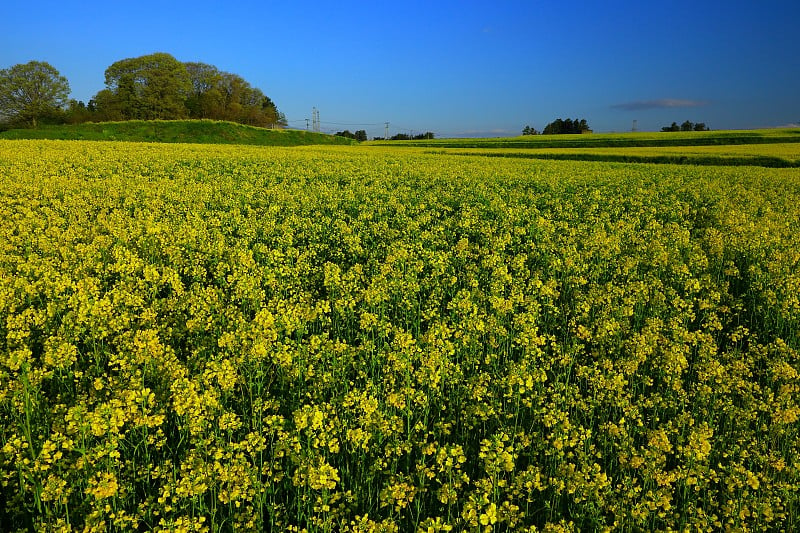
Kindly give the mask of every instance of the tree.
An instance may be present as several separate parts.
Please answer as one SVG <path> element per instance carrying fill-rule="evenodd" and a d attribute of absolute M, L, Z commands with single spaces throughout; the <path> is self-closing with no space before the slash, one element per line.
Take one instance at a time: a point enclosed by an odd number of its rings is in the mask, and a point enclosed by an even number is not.
<path fill-rule="evenodd" d="M 546 125 L 542 133 L 546 135 L 555 134 L 580 134 L 586 132 L 591 132 L 591 130 L 586 119 L 567 119 L 565 120 L 560 118 Z"/>
<path fill-rule="evenodd" d="M 709 131 L 709 129 L 705 123 L 693 123 L 687 120 L 679 126 L 675 121 L 669 126 L 665 126 L 661 128 L 661 132 L 698 131 Z"/>
<path fill-rule="evenodd" d="M 188 114 L 185 103 L 191 91 L 191 83 L 186 66 L 169 54 L 162 53 L 153 54 L 120 60 L 108 67 L 105 72 L 105 83 L 109 93 L 100 98 L 100 93 L 95 99 L 98 104 L 99 111 L 103 112 L 102 104 L 118 112 L 123 119 L 140 119 L 144 120 L 185 118 Z"/>
<path fill-rule="evenodd" d="M 356 135 L 351 132 L 348 130 L 343 130 L 345 131 L 340 131 L 335 133 L 334 135 L 336 136 L 348 138 L 352 139 L 356 139 Z"/>
<path fill-rule="evenodd" d="M 66 104 L 70 91 L 69 83 L 56 69 L 46 62 L 32 61 L 24 64 L 18 64 L 6 69 L 0 70 L 0 120 L 6 120 L 12 123 L 27 124 L 35 128 L 41 119 L 58 114 Z"/>
<path fill-rule="evenodd" d="M 68 106 L 64 113 L 64 119 L 67 124 L 76 124 L 86 122 L 92 119 L 92 113 L 91 111 L 84 102 L 73 99 L 69 101 Z"/>
<path fill-rule="evenodd" d="M 126 118 L 123 114 L 123 104 L 114 92 L 109 89 L 103 89 L 92 98 L 87 105 L 87 109 L 92 112 L 97 121 L 120 121 Z"/>
<path fill-rule="evenodd" d="M 204 118 L 233 121 L 263 127 L 286 126 L 285 116 L 278 111 L 273 101 L 259 89 L 253 87 L 239 75 L 221 71 L 214 66 L 201 63 L 185 63 L 191 86 L 191 90 L 186 102 L 190 118 Z"/>
<path fill-rule="evenodd" d="M 333 135 L 352 139 L 361 142 L 368 140 L 367 135 L 365 130 L 358 130 L 354 133 L 347 130 L 343 131 L 338 131 Z"/>
<path fill-rule="evenodd" d="M 203 118 L 218 119 L 222 116 L 225 106 L 225 99 L 220 89 L 223 77 L 221 72 L 215 66 L 202 63 L 191 62 L 185 63 L 192 88 L 186 103 L 191 118 Z"/>
<path fill-rule="evenodd" d="M 239 75 L 221 71 L 215 66 L 197 62 L 182 63 L 167 53 L 156 53 L 150 55 L 120 60 L 109 66 L 105 73 L 106 88 L 98 92 L 87 107 L 95 120 L 166 119 L 179 119 L 183 118 L 225 120 L 263 127 L 285 127 L 287 123 L 284 113 L 279 112 L 274 102 L 259 89 L 252 86 Z"/>
<path fill-rule="evenodd" d="M 528 125 L 527 125 L 523 128 L 522 135 L 537 135 L 538 131 L 534 128 Z"/>

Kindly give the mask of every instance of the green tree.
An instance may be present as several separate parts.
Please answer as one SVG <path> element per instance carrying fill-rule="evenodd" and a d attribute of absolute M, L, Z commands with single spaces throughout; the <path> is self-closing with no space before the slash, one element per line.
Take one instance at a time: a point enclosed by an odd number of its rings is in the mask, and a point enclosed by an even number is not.
<path fill-rule="evenodd" d="M 109 89 L 103 89 L 96 94 L 89 102 L 87 107 L 94 115 L 98 121 L 120 121 L 126 118 L 123 113 L 123 103 L 113 91 Z"/>
<path fill-rule="evenodd" d="M 591 130 L 586 119 L 566 119 L 566 120 L 559 118 L 544 127 L 543 134 L 547 135 L 554 134 L 578 134 L 586 132 L 591 132 Z"/>
<path fill-rule="evenodd" d="M 188 114 L 185 103 L 191 91 L 191 83 L 186 66 L 169 54 L 162 53 L 153 54 L 120 60 L 108 67 L 105 72 L 105 85 L 111 94 L 99 99 L 100 93 L 95 99 L 101 112 L 106 111 L 101 106 L 101 102 L 112 112 L 118 112 L 123 119 L 172 119 L 185 118 Z"/>
<path fill-rule="evenodd" d="M 46 62 L 31 61 L 24 64 L 18 64 L 6 69 L 0 70 L 0 120 L 16 124 L 26 124 L 35 128 L 40 120 L 60 113 L 67 102 L 70 91 L 69 83 L 55 68 Z"/>
<path fill-rule="evenodd" d="M 233 121 L 263 127 L 286 126 L 285 116 L 278 111 L 273 101 L 259 89 L 253 87 L 239 75 L 221 71 L 214 66 L 201 63 L 185 63 L 191 85 L 191 90 L 186 102 L 190 117 Z"/>
<path fill-rule="evenodd" d="M 215 66 L 197 62 L 189 62 L 185 64 L 191 84 L 191 92 L 186 102 L 190 118 L 221 119 L 225 108 L 225 99 L 220 89 L 224 74 Z"/>
<path fill-rule="evenodd" d="M 669 126 L 665 126 L 661 128 L 661 132 L 698 131 L 709 131 L 709 129 L 705 123 L 694 123 L 687 120 L 679 126 L 675 121 Z"/>
<path fill-rule="evenodd" d="M 335 133 L 334 135 L 336 136 L 354 139 L 356 138 L 355 134 L 354 134 L 348 130 L 343 130 L 345 131 L 340 131 Z"/>
<path fill-rule="evenodd" d="M 75 124 L 87 122 L 92 119 L 92 112 L 89 110 L 84 102 L 73 99 L 69 101 L 67 108 L 64 113 L 64 119 L 67 124 Z"/>

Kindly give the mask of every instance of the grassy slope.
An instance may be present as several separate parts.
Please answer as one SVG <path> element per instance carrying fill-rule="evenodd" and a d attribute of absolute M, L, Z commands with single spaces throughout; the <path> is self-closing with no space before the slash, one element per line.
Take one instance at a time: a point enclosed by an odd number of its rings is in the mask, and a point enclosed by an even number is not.
<path fill-rule="evenodd" d="M 354 143 L 350 139 L 300 130 L 273 130 L 249 126 L 228 122 L 204 120 L 176 121 L 135 121 L 91 123 L 72 125 L 46 126 L 35 129 L 16 129 L 0 133 L 0 139 L 43 139 L 124 141 L 182 143 L 226 144 L 241 144 L 279 146 L 334 144 L 348 145 Z"/>

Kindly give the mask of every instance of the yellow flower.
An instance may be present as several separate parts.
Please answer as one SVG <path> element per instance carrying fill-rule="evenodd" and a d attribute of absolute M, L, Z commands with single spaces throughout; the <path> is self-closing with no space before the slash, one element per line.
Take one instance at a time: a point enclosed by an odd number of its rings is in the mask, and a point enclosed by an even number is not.
<path fill-rule="evenodd" d="M 85 491 L 87 495 L 90 495 L 99 500 L 116 496 L 119 488 L 116 476 L 110 472 L 104 472 L 93 477 L 90 481 L 89 486 Z"/>

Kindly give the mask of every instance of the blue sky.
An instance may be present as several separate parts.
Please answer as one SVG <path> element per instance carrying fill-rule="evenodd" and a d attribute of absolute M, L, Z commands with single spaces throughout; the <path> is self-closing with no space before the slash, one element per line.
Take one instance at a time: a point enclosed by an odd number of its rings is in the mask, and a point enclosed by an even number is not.
<path fill-rule="evenodd" d="M 319 108 L 323 131 L 366 129 L 370 136 L 383 135 L 385 121 L 390 122 L 390 133 L 434 131 L 438 137 L 518 135 L 526 124 L 540 129 L 556 118 L 586 118 L 595 131 L 629 131 L 635 119 L 640 130 L 657 130 L 673 121 L 704 122 L 714 129 L 773 127 L 800 123 L 800 4 L 797 0 L 589 1 L 529 1 L 277 2 L 180 2 L 143 0 L 136 2 L 25 2 L 12 0 L 4 6 L 0 35 L 0 69 L 32 60 L 47 61 L 69 79 L 73 98 L 87 101 L 104 86 L 104 69 L 119 59 L 166 51 L 182 61 L 201 61 L 240 75 L 269 95 L 294 126 L 304 128 L 314 106 Z"/>

